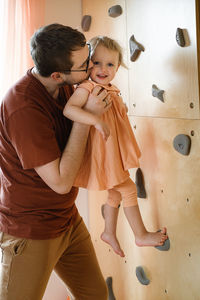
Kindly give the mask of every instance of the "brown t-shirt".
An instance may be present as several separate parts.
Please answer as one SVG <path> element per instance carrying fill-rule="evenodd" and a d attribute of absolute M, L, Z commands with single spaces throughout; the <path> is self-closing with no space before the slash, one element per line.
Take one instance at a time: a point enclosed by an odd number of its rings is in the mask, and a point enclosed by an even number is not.
<path fill-rule="evenodd" d="M 69 228 L 73 222 L 77 213 L 77 209 L 74 202 L 77 195 L 78 189 L 73 187 L 69 193 L 64 195 L 58 194 L 49 188 L 34 170 L 35 167 L 43 165 L 60 157 L 63 150 L 67 142 L 72 126 L 72 122 L 63 116 L 63 108 L 73 91 L 71 85 L 60 89 L 59 98 L 56 100 L 50 96 L 42 84 L 31 74 L 31 70 L 29 70 L 26 75 L 13 86 L 5 96 L 1 105 L 0 126 L 0 173 L 1 183 L 0 206 L 0 230 L 11 235 L 27 238 L 36 239 L 43 239 L 54 238 L 58 236 Z"/>

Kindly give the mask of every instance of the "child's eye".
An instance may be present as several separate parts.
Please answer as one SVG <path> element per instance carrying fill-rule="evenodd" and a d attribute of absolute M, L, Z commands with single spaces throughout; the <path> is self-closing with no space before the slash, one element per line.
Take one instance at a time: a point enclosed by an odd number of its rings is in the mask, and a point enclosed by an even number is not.
<path fill-rule="evenodd" d="M 100 63 L 97 61 L 93 61 L 94 66 L 95 65 L 98 65 Z"/>
<path fill-rule="evenodd" d="M 115 66 L 111 63 L 108 63 L 109 68 L 110 67 Z"/>

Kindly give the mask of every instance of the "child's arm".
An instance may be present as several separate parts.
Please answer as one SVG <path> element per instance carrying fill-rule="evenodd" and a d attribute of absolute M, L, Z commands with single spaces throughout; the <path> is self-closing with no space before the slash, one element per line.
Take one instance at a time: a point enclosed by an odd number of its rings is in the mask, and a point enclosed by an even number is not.
<path fill-rule="evenodd" d="M 90 92 L 83 88 L 77 88 L 73 94 L 69 99 L 65 107 L 63 112 L 64 116 L 72 120 L 77 122 L 82 123 L 89 125 L 94 125 L 99 121 L 99 117 L 91 113 L 84 110 L 83 107 L 86 103 Z"/>
<path fill-rule="evenodd" d="M 93 125 L 97 128 L 96 129 L 100 131 L 103 136 L 103 138 L 107 140 L 108 137 L 110 133 L 108 128 L 106 124 L 102 121 L 101 121 L 100 117 L 89 112 L 83 109 L 83 108 L 86 103 L 88 99 L 89 93 L 90 92 L 83 88 L 77 88 L 73 94 L 69 99 L 63 111 L 64 116 L 74 121 L 85 124 L 89 125 Z"/>

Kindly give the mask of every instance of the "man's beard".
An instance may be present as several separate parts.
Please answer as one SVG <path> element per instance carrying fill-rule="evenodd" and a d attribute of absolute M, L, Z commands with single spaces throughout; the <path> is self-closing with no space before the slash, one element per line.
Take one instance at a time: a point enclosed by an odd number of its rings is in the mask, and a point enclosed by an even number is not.
<path fill-rule="evenodd" d="M 84 80 L 88 80 L 90 76 L 90 74 L 88 74 L 88 76 L 84 79 L 80 81 L 73 83 L 75 84 L 79 84 L 83 82 Z"/>
<path fill-rule="evenodd" d="M 62 83 L 58 84 L 58 86 L 59 88 L 65 86 L 69 84 L 67 81 L 63 81 Z"/>
<path fill-rule="evenodd" d="M 90 72 L 86 74 L 88 75 L 83 79 L 79 81 L 72 81 L 68 80 L 70 81 L 62 80 L 64 81 L 57 86 L 62 87 L 68 85 L 73 85 L 78 84 L 84 81 L 84 80 L 88 80 L 89 76 L 90 76 Z M 91 69 L 90 70 L 91 72 Z"/>

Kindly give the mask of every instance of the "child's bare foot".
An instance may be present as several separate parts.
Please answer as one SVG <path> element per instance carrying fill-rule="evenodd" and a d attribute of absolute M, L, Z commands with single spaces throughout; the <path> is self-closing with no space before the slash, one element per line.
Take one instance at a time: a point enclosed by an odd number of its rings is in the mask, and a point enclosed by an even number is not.
<path fill-rule="evenodd" d="M 167 233 L 166 235 L 167 231 L 166 228 L 164 228 L 160 231 L 156 232 L 147 232 L 143 235 L 135 238 L 136 245 L 140 247 L 145 246 L 162 246 L 167 238 L 168 238 Z"/>
<path fill-rule="evenodd" d="M 101 239 L 105 242 L 107 243 L 113 248 L 114 252 L 122 257 L 126 256 L 125 255 L 122 249 L 121 248 L 119 243 L 117 239 L 113 234 L 105 232 L 104 231 L 101 235 Z"/>

